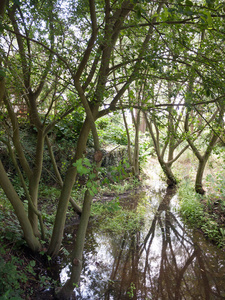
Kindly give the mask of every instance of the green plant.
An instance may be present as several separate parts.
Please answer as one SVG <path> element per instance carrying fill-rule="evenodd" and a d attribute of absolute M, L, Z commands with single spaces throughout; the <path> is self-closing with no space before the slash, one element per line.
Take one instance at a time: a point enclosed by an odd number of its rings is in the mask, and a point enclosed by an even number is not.
<path fill-rule="evenodd" d="M 130 285 L 130 286 L 127 292 L 127 294 L 129 298 L 133 298 L 134 296 L 134 291 L 136 288 L 134 283 L 132 281 Z"/>
<path fill-rule="evenodd" d="M 210 197 L 216 199 L 220 199 L 225 201 L 225 179 L 224 175 L 220 174 L 215 175 L 217 176 L 209 175 L 206 177 L 207 183 L 207 185 L 210 191 L 209 194 Z"/>
<path fill-rule="evenodd" d="M 104 178 L 101 183 L 102 185 L 107 184 L 109 184 L 113 182 L 117 182 L 117 183 L 121 181 L 128 176 L 127 170 L 129 170 L 130 166 L 126 159 L 121 159 L 123 160 L 120 160 L 117 166 L 110 166 L 106 172 Z"/>
<path fill-rule="evenodd" d="M 127 136 L 126 132 L 122 119 L 119 118 L 122 116 L 115 116 L 114 114 L 114 117 L 113 122 L 111 117 L 107 116 L 100 119 L 96 121 L 96 123 L 101 144 L 112 144 L 127 145 Z"/>
<path fill-rule="evenodd" d="M 11 243 L 13 243 L 16 248 L 17 245 L 17 247 L 22 245 L 26 243 L 25 242 L 21 237 L 22 237 L 22 232 L 20 228 L 18 219 L 16 217 L 10 204 L 8 202 L 7 204 L 4 208 L 4 210 L 0 210 L 0 223 L 1 227 L 0 234 L 1 232 L 1 237 L 3 237 Z"/>
<path fill-rule="evenodd" d="M 79 159 L 72 165 L 77 168 L 77 170 L 78 174 L 82 176 L 83 175 L 87 176 L 87 179 L 86 186 L 92 196 L 94 196 L 98 191 L 98 184 L 96 180 L 96 174 L 98 173 L 98 169 L 97 171 L 95 163 L 91 163 L 88 158 L 83 158 Z"/>
<path fill-rule="evenodd" d="M 180 186 L 178 191 L 180 200 L 180 212 L 183 217 L 187 222 L 191 224 L 192 227 L 196 228 L 200 228 L 207 237 L 208 238 L 215 243 L 220 247 L 225 247 L 224 229 L 220 227 L 218 223 L 216 214 L 212 213 L 208 211 L 209 206 L 209 202 L 211 210 L 211 203 L 197 193 L 191 188 L 189 183 Z"/>
<path fill-rule="evenodd" d="M 180 212 L 182 216 L 192 224 L 196 226 L 200 226 L 201 225 L 204 214 L 204 207 L 200 200 L 200 196 L 196 193 L 192 187 L 191 187 L 189 182 L 179 186 L 179 188 L 178 192 L 180 200 Z"/>
<path fill-rule="evenodd" d="M 100 230 L 108 232 L 112 232 L 118 235 L 121 235 L 125 233 L 132 234 L 140 229 L 143 223 L 145 212 L 145 206 L 140 203 L 135 211 L 127 209 L 122 207 L 118 196 L 110 201 L 103 203 L 95 202 L 92 206 L 92 215 L 97 217 L 96 221 L 99 222 L 99 226 Z M 98 220 L 101 219 L 101 222 Z"/>
<path fill-rule="evenodd" d="M 0 257 L 0 299 L 3 300 L 12 299 L 17 300 L 24 299 L 23 296 L 24 291 L 23 290 L 22 286 L 28 281 L 28 277 L 27 274 L 31 275 L 35 275 L 33 268 L 35 265 L 35 261 L 30 261 L 30 263 L 24 268 L 19 268 L 16 266 L 24 266 L 24 260 L 20 259 L 19 258 L 12 255 L 10 255 L 10 260 L 6 261 L 5 260 L 2 256 L 7 256 L 7 254 L 4 248 L 3 247 L 0 251 L 1 256 Z"/>

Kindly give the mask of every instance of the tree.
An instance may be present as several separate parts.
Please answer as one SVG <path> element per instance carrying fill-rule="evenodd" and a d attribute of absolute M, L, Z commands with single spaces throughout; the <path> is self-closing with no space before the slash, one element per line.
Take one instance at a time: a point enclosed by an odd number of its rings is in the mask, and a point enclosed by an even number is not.
<path fill-rule="evenodd" d="M 186 144 L 182 145 L 184 141 L 183 119 L 183 115 L 184 107 L 178 108 L 182 103 L 182 97 L 180 100 L 180 89 L 178 84 L 174 84 L 174 87 L 171 82 L 166 82 L 165 84 L 161 81 L 158 87 L 153 86 L 153 92 L 155 95 L 151 101 L 152 107 L 159 105 L 159 107 L 162 102 L 166 107 L 166 103 L 168 103 L 166 108 L 161 110 L 157 109 L 152 109 L 149 113 L 145 112 L 145 116 L 148 130 L 150 134 L 153 141 L 154 149 L 161 167 L 163 171 L 167 178 L 167 182 L 169 186 L 173 186 L 177 184 L 177 180 L 175 176 L 172 171 L 172 165 L 184 152 L 188 147 Z M 154 90 L 154 89 L 158 88 L 155 92 Z"/>
<path fill-rule="evenodd" d="M 147 71 L 151 70 L 149 76 L 171 80 L 188 79 L 185 68 L 179 67 L 184 65 L 188 67 L 200 77 L 204 75 L 203 86 L 214 75 L 213 68 L 221 57 L 221 55 L 214 61 L 207 51 L 196 54 L 195 41 L 200 32 L 212 26 L 213 18 L 218 36 L 222 9 L 220 5 L 214 7 L 216 14 L 211 14 L 212 8 L 192 3 L 172 3 L 124 0 L 102 2 L 98 0 L 66 1 L 60 8 L 58 1 L 49 0 L 45 2 L 31 1 L 31 3 L 14 1 L 7 6 L 7 23 L 5 27 L 5 47 L 2 52 L 3 61 L 10 75 L 6 79 L 6 93 L 4 93 L 4 108 L 2 108 L 2 119 L 6 114 L 4 132 L 1 139 L 8 147 L 29 203 L 29 220 L 24 215 L 24 208 L 15 190 L 9 183 L 9 177 L 1 166 L 1 185 L 12 204 L 19 219 L 27 222 L 22 225 L 26 241 L 34 251 L 40 250 L 40 244 L 35 236 L 39 236 L 38 225 L 38 217 L 41 223 L 41 216 L 38 210 L 38 191 L 42 174 L 44 145 L 46 140 L 54 167 L 54 160 L 48 140 L 48 134 L 62 119 L 80 106 L 84 107 L 85 117 L 75 148 L 76 152 L 67 170 L 64 180 L 56 167 L 54 169 L 61 186 L 61 191 L 48 253 L 51 257 L 58 255 L 62 240 L 67 210 L 78 171 L 78 162 L 84 157 L 88 136 L 91 131 L 94 141 L 95 154 L 102 156 L 95 124 L 97 119 L 123 107 L 135 107 L 139 109 L 143 102 L 136 99 L 133 103 L 129 103 L 129 87 L 133 87 L 143 81 Z M 93 194 L 87 185 L 79 230 L 79 237 L 75 245 L 73 256 L 74 278 L 60 292 L 63 298 L 69 297 L 73 284 L 78 282 L 81 268 L 83 243 L 90 214 L 90 207 Z M 22 104 L 29 115 L 28 120 L 29 126 L 37 131 L 35 159 L 30 164 L 20 138 L 21 123 L 15 109 Z M 167 112 L 168 124 L 172 127 L 176 110 L 168 107 Z M 173 153 L 172 135 L 168 135 L 166 143 L 170 140 Z M 210 63 L 211 76 L 205 71 Z M 220 76 L 223 70 L 220 64 Z M 214 40 L 210 40 L 212 48 Z M 100 163 L 100 159 L 92 161 Z"/>

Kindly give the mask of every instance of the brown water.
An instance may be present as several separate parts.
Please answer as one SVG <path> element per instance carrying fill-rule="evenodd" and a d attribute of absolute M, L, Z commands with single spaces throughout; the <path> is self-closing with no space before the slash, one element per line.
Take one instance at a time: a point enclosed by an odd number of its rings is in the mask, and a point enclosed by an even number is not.
<path fill-rule="evenodd" d="M 225 254 L 203 238 L 201 234 L 188 228 L 181 221 L 176 211 L 177 205 L 177 197 L 174 190 L 167 189 L 161 184 L 147 191 L 145 195 L 146 215 L 142 230 L 137 232 L 127 232 L 122 236 L 117 236 L 113 234 L 102 232 L 96 227 L 91 226 L 87 237 L 84 255 L 84 263 L 80 287 L 75 289 L 76 299 L 105 299 L 139 299 L 143 300 L 192 299 L 225 299 Z M 60 273 L 62 283 L 69 277 L 69 264 Z"/>

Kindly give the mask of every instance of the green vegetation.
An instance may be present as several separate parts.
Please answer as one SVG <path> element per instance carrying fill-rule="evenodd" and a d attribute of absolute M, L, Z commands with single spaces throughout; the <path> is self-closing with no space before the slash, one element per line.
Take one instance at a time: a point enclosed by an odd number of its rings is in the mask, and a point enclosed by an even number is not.
<path fill-rule="evenodd" d="M 225 71 L 224 40 L 224 5 L 220 0 L 176 1 L 172 2 L 124 0 L 119 1 L 83 0 L 13 1 L 2 1 L 0 8 L 0 117 L 0 185 L 4 195 L 1 209 L 7 218 L 1 217 L 3 235 L 9 235 L 7 228 L 12 227 L 16 237 L 26 243 L 27 247 L 36 254 L 42 252 L 44 243 L 49 257 L 57 257 L 62 246 L 65 224 L 71 208 L 81 217 L 72 257 L 72 277 L 59 292 L 58 298 L 68 299 L 80 277 L 83 250 L 93 197 L 99 193 L 103 184 L 119 193 L 129 186 L 116 187 L 115 183 L 127 178 L 134 177 L 136 181 L 140 180 L 141 164 L 150 153 L 156 156 L 169 186 L 175 186 L 179 181 L 174 170 L 174 165 L 188 148 L 196 158 L 197 164 L 192 182 L 198 194 L 205 195 L 204 177 L 208 162 L 219 142 L 223 153 Z M 133 227 L 141 221 L 141 213 L 131 216 L 116 203 L 106 204 L 106 212 L 116 210 L 114 230 L 120 221 L 124 218 L 123 226 Z M 190 201 L 190 213 L 187 206 L 184 210 L 190 218 L 197 208 L 200 215 L 193 215 L 193 219 L 208 218 L 207 209 L 198 207 L 201 201 Z M 99 165 L 118 148 L 123 149 L 122 159 L 111 159 L 111 170 L 107 164 L 102 172 Z M 214 220 L 209 219 L 205 229 L 211 237 L 216 227 Z M 224 200 L 221 193 L 218 210 L 223 216 Z M 213 207 L 213 202 L 204 200 Z M 129 222 L 137 217 L 136 223 Z M 219 231 L 223 235 L 223 226 Z"/>
<path fill-rule="evenodd" d="M 94 216 L 95 222 L 99 222 L 99 229 L 104 232 L 105 231 L 110 232 L 118 236 L 124 235 L 125 233 L 130 234 L 135 233 L 140 230 L 143 223 L 145 212 L 145 206 L 140 201 L 135 209 L 131 209 L 130 205 L 134 204 L 134 197 L 132 194 L 128 194 L 126 200 L 127 201 L 123 204 L 124 199 L 120 199 L 120 196 L 117 197 L 105 203 L 97 202 L 93 203 L 92 212 L 92 216 Z"/>
<path fill-rule="evenodd" d="M 0 248 L 0 300 L 6 300 L 11 299 L 20 300 L 24 299 L 24 289 L 21 287 L 24 287 L 28 281 L 29 276 L 35 276 L 35 273 L 33 269 L 35 265 L 35 261 L 31 260 L 27 266 L 24 260 L 13 255 L 8 254 L 4 248 Z M 32 295 L 32 289 L 27 296 Z"/>
<path fill-rule="evenodd" d="M 190 181 L 185 183 L 181 184 L 178 191 L 180 200 L 180 212 L 182 216 L 186 221 L 192 227 L 196 229 L 200 229 L 206 237 L 220 247 L 225 247 L 225 228 L 223 219 L 221 223 L 221 217 L 223 218 L 225 212 L 224 200 L 216 201 L 212 194 L 207 196 L 201 196 L 195 192 L 193 188 L 190 184 Z"/>

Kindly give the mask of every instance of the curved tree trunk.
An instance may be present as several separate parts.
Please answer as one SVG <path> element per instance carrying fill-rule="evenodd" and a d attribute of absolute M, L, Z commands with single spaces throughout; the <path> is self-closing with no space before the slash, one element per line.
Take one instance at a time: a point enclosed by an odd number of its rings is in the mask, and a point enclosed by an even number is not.
<path fill-rule="evenodd" d="M 35 236 L 30 222 L 28 218 L 22 202 L 19 197 L 11 183 L 9 179 L 1 161 L 0 162 L 0 184 L 6 195 L 13 207 L 16 215 L 19 221 L 26 241 L 31 250 L 35 252 L 39 251 L 41 249 L 41 245 L 37 238 Z"/>
<path fill-rule="evenodd" d="M 200 152 L 197 148 L 192 140 L 188 137 L 187 140 L 193 152 L 197 158 L 199 163 L 198 164 L 198 168 L 195 181 L 195 191 L 200 194 L 204 194 L 206 192 L 203 188 L 203 182 L 202 184 L 203 179 L 204 171 L 208 160 L 217 141 L 219 139 L 220 133 L 215 131 L 210 125 L 212 131 L 209 143 L 203 155 L 202 156 Z M 222 126 L 224 111 L 224 107 L 220 108 L 219 116 L 217 122 L 218 126 Z M 189 112 L 187 112 L 185 122 L 185 130 L 188 134 L 189 130 L 189 125 L 188 121 L 189 117 Z M 209 121 L 206 121 L 209 126 L 210 122 L 211 121 L 217 116 L 217 114 L 218 110 L 216 110 L 216 111 Z M 200 116 L 202 115 L 198 112 Z"/>
<path fill-rule="evenodd" d="M 2 102 L 5 95 L 5 76 L 0 76 L 0 105 L 1 103 Z M 0 6 L 0 18 L 3 20 L 5 12 L 6 0 L 2 0 Z M 2 66 L 2 58 L 0 58 L 0 70 Z"/>
<path fill-rule="evenodd" d="M 173 159 L 171 158 L 173 158 L 174 146 L 172 149 L 173 151 L 171 151 L 171 147 L 169 147 L 169 157 L 167 157 L 171 160 L 169 162 L 165 162 L 164 160 L 164 156 L 166 148 L 168 145 L 168 143 L 164 145 L 163 149 L 160 151 L 159 133 L 157 127 L 156 128 L 156 133 L 155 135 L 152 127 L 152 123 L 150 122 L 149 121 L 146 115 L 145 114 L 146 123 L 151 136 L 153 141 L 155 151 L 159 162 L 162 169 L 164 173 L 167 178 L 167 182 L 168 186 L 174 186 L 177 184 L 177 180 L 172 171 L 171 166 L 172 168 L 172 163 L 180 156 L 183 151 L 179 151 L 181 152 Z"/>
<path fill-rule="evenodd" d="M 159 162 L 164 173 L 167 178 L 167 183 L 169 187 L 172 187 L 176 185 L 177 184 L 177 180 L 173 173 L 171 168 L 171 164 L 167 163 L 166 163 L 161 159 L 159 159 Z"/>

